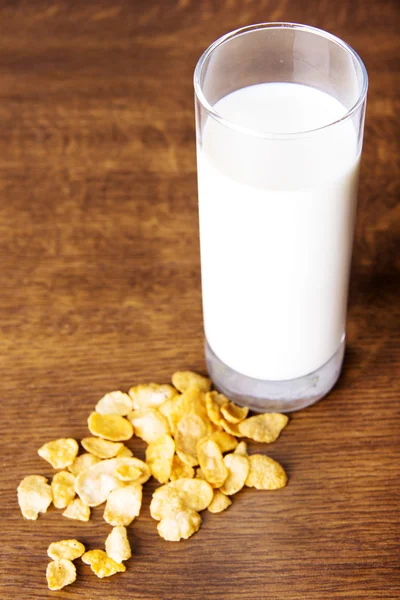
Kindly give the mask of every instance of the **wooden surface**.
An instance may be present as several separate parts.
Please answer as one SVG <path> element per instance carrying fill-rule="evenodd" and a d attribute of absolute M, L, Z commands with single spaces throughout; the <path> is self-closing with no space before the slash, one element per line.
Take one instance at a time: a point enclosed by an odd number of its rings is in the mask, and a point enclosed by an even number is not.
<path fill-rule="evenodd" d="M 399 71 L 399 9 L 396 0 L 258 0 L 228 0 L 34 1 L 0 1 L 0 191 L 1 284 L 0 289 L 1 433 L 1 540 L 0 599 L 72 599 L 203 600 L 394 599 L 400 597 L 399 556 L 399 272 L 398 147 L 400 102 L 396 95 Z M 361 54 L 369 71 L 370 85 L 349 313 L 349 343 L 344 372 L 335 390 L 317 405 L 294 415 L 285 433 L 267 452 L 286 467 L 291 481 L 286 489 L 273 493 L 244 489 L 225 514 L 204 516 L 202 530 L 185 543 L 166 543 L 159 536 L 147 509 L 154 485 L 147 484 L 142 514 L 129 529 L 134 555 L 125 574 L 100 581 L 78 560 L 78 582 L 60 592 L 48 592 L 45 577 L 49 542 L 75 536 L 91 548 L 102 547 L 109 530 L 98 509 L 89 524 L 66 520 L 54 509 L 34 522 L 23 520 L 17 505 L 16 487 L 23 476 L 34 473 L 51 476 L 52 468 L 35 453 L 44 442 L 62 436 L 85 437 L 87 415 L 104 392 L 144 381 L 166 381 L 178 367 L 204 371 L 196 185 L 192 71 L 201 52 L 219 35 L 243 25 L 264 20 L 292 20 L 322 27 L 344 38 Z M 141 455 L 142 447 L 135 442 L 130 445 Z"/>

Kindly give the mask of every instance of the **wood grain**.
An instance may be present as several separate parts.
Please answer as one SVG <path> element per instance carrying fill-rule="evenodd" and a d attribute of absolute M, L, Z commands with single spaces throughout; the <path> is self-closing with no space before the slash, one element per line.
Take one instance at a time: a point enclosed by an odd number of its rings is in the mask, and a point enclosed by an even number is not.
<path fill-rule="evenodd" d="M 0 481 L 2 518 L 0 593 L 1 600 L 83 599 L 192 600 L 249 600 L 394 599 L 400 597 L 399 556 L 399 265 L 399 95 L 399 8 L 396 0 L 201 0 L 167 0 L 1 1 L 0 76 L 0 254 L 1 258 L 0 341 L 2 418 L 0 423 L 1 461 Z M 349 346 L 343 375 L 334 391 L 317 405 L 294 415 L 280 440 L 267 451 L 287 468 L 291 483 L 281 492 L 241 491 L 228 511 L 220 515 L 205 514 L 202 529 L 190 540 L 177 544 L 161 541 L 147 509 L 154 484 L 146 486 L 143 514 L 129 528 L 134 555 L 125 574 L 101 581 L 77 560 L 78 582 L 60 592 L 48 592 L 45 579 L 47 545 L 58 538 L 77 537 L 90 547 L 102 547 L 109 529 L 99 509 L 89 523 L 70 522 L 53 509 L 34 523 L 23 520 L 17 506 L 16 487 L 23 476 L 36 472 L 51 477 L 52 469 L 35 453 L 43 442 L 62 436 L 85 437 L 87 415 L 103 392 L 146 380 L 167 381 L 178 367 L 204 371 L 197 213 L 192 73 L 199 55 L 218 36 L 241 25 L 268 20 L 300 21 L 327 29 L 348 41 L 362 55 L 371 77 L 349 310 Z M 143 448 L 136 442 L 130 445 L 141 455 Z"/>

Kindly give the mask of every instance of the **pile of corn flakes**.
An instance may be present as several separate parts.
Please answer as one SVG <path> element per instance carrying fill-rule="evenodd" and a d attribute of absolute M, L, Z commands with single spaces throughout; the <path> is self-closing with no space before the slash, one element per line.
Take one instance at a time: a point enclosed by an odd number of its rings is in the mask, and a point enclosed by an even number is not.
<path fill-rule="evenodd" d="M 120 391 L 109 392 L 99 401 L 87 420 L 91 436 L 80 440 L 85 453 L 79 455 L 79 442 L 69 437 L 47 442 L 37 452 L 57 470 L 50 484 L 41 475 L 29 475 L 18 485 L 18 500 L 23 516 L 28 519 L 37 520 L 39 513 L 45 513 L 52 502 L 56 508 L 64 509 L 62 516 L 83 521 L 89 521 L 91 508 L 105 503 L 104 520 L 113 527 L 105 542 L 105 549 L 86 550 L 83 544 L 74 539 L 52 542 L 47 551 L 51 559 L 46 572 L 49 589 L 58 590 L 76 580 L 74 560 L 81 558 L 100 579 L 126 570 L 124 562 L 132 556 L 126 529 L 140 513 L 142 501 L 142 487 L 152 475 L 161 485 L 154 491 L 150 507 L 151 516 L 157 521 L 158 534 L 168 542 L 190 538 L 201 526 L 200 512 L 206 509 L 213 513 L 221 512 L 232 504 L 232 497 L 245 486 L 263 490 L 275 490 L 286 486 L 287 476 L 281 465 L 264 454 L 247 455 L 247 443 L 237 438 L 245 438 L 266 443 L 274 442 L 288 422 L 288 416 L 277 413 L 258 414 L 248 418 L 248 409 L 232 403 L 223 395 L 211 389 L 211 380 L 196 373 L 185 371 L 172 375 L 172 385 L 144 384 L 132 387 L 127 394 Z M 145 462 L 138 459 L 124 443 L 135 435 L 147 443 Z"/>

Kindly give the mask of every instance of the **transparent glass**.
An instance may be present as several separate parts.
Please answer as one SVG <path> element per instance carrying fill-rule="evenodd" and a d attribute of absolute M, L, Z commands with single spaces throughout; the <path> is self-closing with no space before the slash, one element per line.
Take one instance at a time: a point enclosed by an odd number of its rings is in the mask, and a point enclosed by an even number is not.
<path fill-rule="evenodd" d="M 344 353 L 348 287 L 368 81 L 366 70 L 360 58 L 347 44 L 329 33 L 307 26 L 288 23 L 268 23 L 246 27 L 228 34 L 213 43 L 200 58 L 194 74 L 203 309 L 208 369 L 216 387 L 236 402 L 258 411 L 293 411 L 313 403 L 328 393 L 339 377 Z"/>

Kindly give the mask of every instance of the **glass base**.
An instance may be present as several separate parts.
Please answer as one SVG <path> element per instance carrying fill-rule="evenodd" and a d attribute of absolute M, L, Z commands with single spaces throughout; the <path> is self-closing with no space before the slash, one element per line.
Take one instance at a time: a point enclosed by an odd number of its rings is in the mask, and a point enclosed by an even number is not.
<path fill-rule="evenodd" d="M 231 400 L 240 405 L 247 406 L 257 412 L 290 412 L 304 408 L 316 402 L 323 397 L 333 388 L 339 377 L 343 361 L 345 346 L 345 334 L 336 352 L 327 362 L 314 372 L 296 379 L 280 381 L 268 381 L 252 378 L 235 371 L 223 363 L 215 354 L 206 340 L 205 347 L 205 353 L 209 374 L 217 390 L 224 394 Z"/>

